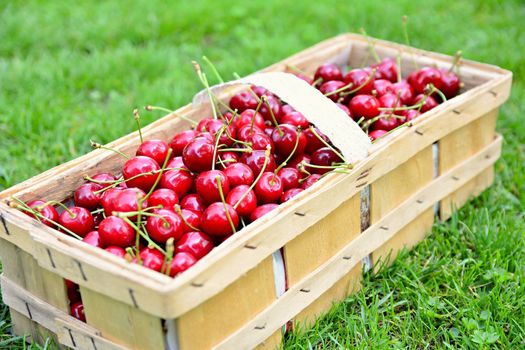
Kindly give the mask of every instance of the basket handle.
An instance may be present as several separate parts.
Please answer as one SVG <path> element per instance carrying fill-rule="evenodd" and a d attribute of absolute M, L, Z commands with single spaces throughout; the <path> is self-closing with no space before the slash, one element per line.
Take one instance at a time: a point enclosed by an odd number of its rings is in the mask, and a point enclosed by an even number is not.
<path fill-rule="evenodd" d="M 258 73 L 236 80 L 210 87 L 211 93 L 218 95 L 237 85 L 258 85 L 263 87 L 275 94 L 285 101 L 302 114 L 329 138 L 340 150 L 348 162 L 354 163 L 367 157 L 371 144 L 370 139 L 353 120 L 332 101 L 306 82 L 292 74 L 280 72 L 271 72 L 267 73 Z M 208 90 L 203 90 L 193 97 L 193 105 L 198 106 L 209 102 Z"/>

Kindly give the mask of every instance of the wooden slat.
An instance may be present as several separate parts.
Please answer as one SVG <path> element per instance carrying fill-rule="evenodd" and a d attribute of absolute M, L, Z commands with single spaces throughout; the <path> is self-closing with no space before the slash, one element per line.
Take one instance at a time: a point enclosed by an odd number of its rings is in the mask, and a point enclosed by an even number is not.
<path fill-rule="evenodd" d="M 179 350 L 193 350 L 208 349 L 236 331 L 269 305 L 276 300 L 272 260 L 271 256 L 261 262 L 258 266 L 217 295 L 196 308 L 181 316 L 176 320 Z"/>
<path fill-rule="evenodd" d="M 287 275 L 288 285 L 293 286 L 329 259 L 360 234 L 360 195 L 355 195 L 314 225 L 309 228 L 284 246 L 285 263 Z M 330 308 L 333 302 L 342 300 L 350 293 L 359 282 L 360 274 L 360 266 L 356 271 L 352 270 L 347 276 L 325 293 L 314 303 L 297 315 L 294 321 L 305 326 L 310 325 L 318 315 Z"/>
<path fill-rule="evenodd" d="M 165 340 L 162 320 L 143 311 L 81 286 L 80 291 L 84 307 L 87 323 L 91 326 L 100 331 L 102 336 L 118 344 L 139 350 L 160 349 L 165 349 Z"/>
<path fill-rule="evenodd" d="M 495 134 L 496 120 L 498 113 L 498 109 L 494 109 L 475 121 L 447 135 L 439 141 L 440 154 L 439 161 L 439 166 L 440 172 L 446 171 L 478 151 L 493 140 Z M 492 183 L 493 177 L 492 171 L 489 170 L 473 180 L 460 189 L 441 201 L 440 210 L 441 219 L 445 220 L 449 218 L 454 207 L 459 208 L 472 196 L 478 194 L 486 188 Z"/>
<path fill-rule="evenodd" d="M 291 288 L 271 305 L 237 332 L 218 345 L 214 349 L 249 348 L 258 343 L 295 315 L 300 310 L 304 309 L 353 268 L 367 255 L 384 244 L 398 233 L 400 229 L 433 206 L 435 202 L 459 188 L 486 168 L 494 163 L 500 155 L 502 138 L 498 137 L 494 142 L 472 157 L 434 180 L 413 195 L 352 241 L 333 257 Z"/>
<path fill-rule="evenodd" d="M 371 223 L 373 224 L 377 222 L 414 193 L 432 181 L 433 177 L 433 165 L 432 146 L 429 146 L 404 163 L 400 165 L 371 184 Z M 389 241 L 378 249 L 372 253 L 373 266 L 376 266 L 378 261 L 384 261 L 388 260 L 393 261 L 399 250 L 405 246 L 409 247 L 416 243 L 424 237 L 426 233 L 430 231 L 434 221 L 434 215 L 432 209 L 424 212 L 417 218 L 411 222 Z"/>

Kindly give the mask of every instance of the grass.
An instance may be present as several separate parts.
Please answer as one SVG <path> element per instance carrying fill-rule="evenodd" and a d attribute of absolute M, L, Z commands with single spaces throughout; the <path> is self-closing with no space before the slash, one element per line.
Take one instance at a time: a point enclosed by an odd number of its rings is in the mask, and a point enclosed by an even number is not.
<path fill-rule="evenodd" d="M 496 164 L 497 176 L 492 188 L 460 210 L 450 221 L 435 226 L 430 236 L 409 253 L 402 254 L 390 268 L 365 276 L 364 289 L 335 307 L 311 329 L 289 335 L 283 345 L 287 349 L 406 348 L 525 348 L 525 213 L 525 125 L 522 121 L 525 110 L 525 56 L 521 53 L 525 43 L 525 34 L 521 25 L 525 16 L 525 5 L 520 1 L 463 0 L 418 2 L 407 0 L 391 2 L 369 1 L 250 1 L 241 5 L 230 0 L 218 2 L 200 1 L 170 3 L 144 0 L 132 3 L 113 1 L 97 2 L 3 1 L 0 7 L 0 190 L 89 151 L 89 138 L 105 143 L 134 130 L 132 107 L 153 104 L 175 108 L 188 102 L 200 88 L 189 61 L 205 54 L 224 72 L 246 74 L 333 35 L 365 27 L 372 36 L 402 42 L 401 15 L 410 15 L 411 43 L 417 47 L 450 54 L 461 48 L 467 58 L 492 63 L 513 70 L 515 82 L 510 100 L 502 109 L 497 129 L 506 137 L 502 159 Z M 24 349 L 23 340 L 8 334 L 10 323 L 6 307 L 0 309 L 0 348 Z M 144 122 L 152 122 L 159 114 L 143 114 Z"/>

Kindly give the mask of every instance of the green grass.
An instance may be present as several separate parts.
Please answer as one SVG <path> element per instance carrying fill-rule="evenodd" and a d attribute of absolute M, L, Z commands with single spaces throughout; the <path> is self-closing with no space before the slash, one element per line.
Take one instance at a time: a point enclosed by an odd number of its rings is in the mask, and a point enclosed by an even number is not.
<path fill-rule="evenodd" d="M 525 17 L 525 5 L 520 1 L 382 1 L 249 1 L 241 5 L 232 1 L 165 2 L 144 0 L 132 3 L 115 1 L 60 2 L 56 1 L 0 1 L 0 190 L 89 151 L 89 138 L 106 143 L 135 129 L 131 115 L 132 107 L 153 104 L 175 108 L 188 102 L 199 87 L 189 61 L 205 54 L 215 62 L 221 72 L 237 72 L 242 75 L 263 67 L 331 36 L 365 27 L 371 35 L 394 41 L 403 41 L 400 16 L 409 14 L 412 45 L 426 49 L 451 54 L 460 48 L 467 58 L 496 64 L 514 71 L 513 95 L 502 110 L 497 129 L 506 137 L 502 159 L 496 164 L 497 174 L 494 186 L 462 209 L 449 221 L 435 226 L 431 235 L 411 252 L 402 254 L 391 267 L 375 275 L 367 275 L 362 291 L 336 306 L 311 329 L 289 336 L 283 346 L 288 349 L 407 348 L 525 348 L 525 223 L 525 124 L 522 120 L 525 112 L 525 66 L 523 21 Z M 10 323 L 6 307 L 0 309 L 0 348 L 23 349 L 23 341 L 8 334 Z M 149 123 L 161 115 L 143 113 L 143 118 Z"/>

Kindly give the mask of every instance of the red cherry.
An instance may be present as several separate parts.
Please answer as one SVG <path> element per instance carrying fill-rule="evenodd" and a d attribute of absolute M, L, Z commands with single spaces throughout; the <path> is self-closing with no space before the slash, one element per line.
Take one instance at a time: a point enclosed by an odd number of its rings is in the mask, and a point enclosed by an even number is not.
<path fill-rule="evenodd" d="M 144 156 L 149 157 L 153 159 L 160 165 L 164 164 L 167 157 L 170 146 L 165 142 L 161 140 L 146 140 L 141 144 L 137 150 L 136 155 L 139 156 Z"/>
<path fill-rule="evenodd" d="M 176 193 L 179 198 L 185 196 L 189 192 L 192 187 L 193 183 L 193 179 L 191 175 L 187 171 L 183 170 L 170 170 L 164 173 L 163 172 L 160 182 L 160 187 L 170 189 Z"/>
<path fill-rule="evenodd" d="M 273 132 L 275 129 L 275 127 L 271 125 L 267 125 L 266 127 L 265 125 L 264 131 L 263 129 L 264 134 L 270 137 L 270 139 Z"/>
<path fill-rule="evenodd" d="M 414 86 L 415 84 L 416 79 L 419 72 L 420 71 L 412 71 L 414 72 L 410 73 L 406 80 L 409 85 Z"/>
<path fill-rule="evenodd" d="M 378 129 L 371 131 L 369 134 L 369 138 L 373 141 L 379 138 L 388 133 L 386 130 L 383 130 Z"/>
<path fill-rule="evenodd" d="M 224 169 L 229 165 L 238 162 L 240 157 L 236 152 L 228 151 L 224 151 L 226 152 L 220 152 L 218 158 L 217 165 L 218 165 L 220 169 Z"/>
<path fill-rule="evenodd" d="M 135 243 L 135 232 L 133 228 L 125 221 L 121 218 L 113 216 L 109 216 L 101 222 L 98 228 L 99 234 L 102 241 L 105 246 L 117 246 L 123 248 L 130 246 Z M 110 249 L 108 247 L 106 250 Z"/>
<path fill-rule="evenodd" d="M 84 207 L 89 210 L 95 210 L 100 203 L 101 195 L 95 192 L 100 190 L 103 188 L 101 185 L 94 183 L 86 183 L 77 188 L 74 193 L 74 201 L 76 206 Z"/>
<path fill-rule="evenodd" d="M 315 165 L 324 166 L 332 166 L 336 163 L 342 162 L 342 160 L 333 150 L 328 147 L 324 147 L 315 151 L 311 156 L 311 164 Z M 318 174 L 323 174 L 328 172 L 333 169 L 326 169 L 312 168 L 312 171 Z"/>
<path fill-rule="evenodd" d="M 185 233 L 177 243 L 175 250 L 176 253 L 184 252 L 193 255 L 196 259 L 200 259 L 206 255 L 212 250 L 214 246 L 213 242 L 210 237 L 201 232 L 195 231 Z"/>
<path fill-rule="evenodd" d="M 297 142 L 297 146 L 295 150 L 294 157 L 303 153 L 307 143 L 307 138 L 302 132 L 298 134 L 298 130 L 295 126 L 287 124 L 281 124 L 278 129 L 276 128 L 272 134 L 272 140 L 274 143 L 276 153 L 284 157 L 288 157 L 292 152 Z M 299 136 L 299 141 L 296 140 Z"/>
<path fill-rule="evenodd" d="M 392 58 L 389 57 L 384 59 L 379 63 L 371 66 L 376 69 L 375 79 L 384 79 L 389 81 L 393 83 L 397 81 L 397 73 L 398 75 L 397 65 L 396 61 Z"/>
<path fill-rule="evenodd" d="M 431 96 L 426 97 L 425 95 L 421 94 L 417 95 L 414 99 L 414 105 L 415 105 L 419 103 L 423 100 L 425 99 L 424 105 L 420 108 L 420 112 L 423 113 L 432 109 L 438 106 L 438 104 L 435 99 Z"/>
<path fill-rule="evenodd" d="M 400 98 L 392 93 L 387 93 L 383 95 L 378 99 L 381 107 L 386 108 L 394 108 L 401 107 L 401 103 Z"/>
<path fill-rule="evenodd" d="M 115 211 L 114 206 L 114 201 L 123 189 L 124 188 L 117 187 L 115 188 L 110 188 L 108 189 L 104 192 L 103 193 L 101 197 L 101 203 L 104 209 L 104 212 L 106 216 L 108 216 L 112 215 L 112 212 Z"/>
<path fill-rule="evenodd" d="M 113 211 L 126 213 L 131 212 L 135 212 L 139 210 L 139 201 L 146 196 L 145 192 L 138 188 L 129 188 L 123 190 L 119 192 L 113 200 L 112 205 Z M 146 199 L 142 204 L 141 210 L 148 207 L 148 202 Z M 129 218 L 132 220 L 135 220 L 135 216 Z"/>
<path fill-rule="evenodd" d="M 224 144 L 228 146 L 232 146 L 236 135 L 236 127 L 233 125 L 226 125 L 223 120 L 215 119 L 209 119 L 205 125 L 205 130 L 210 133 L 213 137 L 213 142 L 215 143 L 218 133 L 221 132 L 219 139 L 219 144 Z"/>
<path fill-rule="evenodd" d="M 281 179 L 276 175 L 272 172 L 266 172 L 261 175 L 259 180 L 255 186 L 255 192 L 259 201 L 264 204 L 268 203 L 277 202 L 280 198 L 283 192 L 283 185 Z"/>
<path fill-rule="evenodd" d="M 362 117 L 366 119 L 370 119 L 376 116 L 380 113 L 379 109 L 380 105 L 378 100 L 374 97 L 370 95 L 358 95 L 353 97 L 349 103 L 349 107 L 352 112 L 353 116 L 358 119 Z"/>
<path fill-rule="evenodd" d="M 268 121 L 273 122 L 273 118 L 279 123 L 280 122 L 281 112 L 281 103 L 278 98 L 277 98 L 273 96 L 268 96 L 267 101 L 262 103 L 259 109 L 259 113 L 262 115 L 264 119 Z M 271 106 L 271 111 L 270 109 Z M 272 116 L 273 113 L 273 117 Z"/>
<path fill-rule="evenodd" d="M 146 224 L 146 228 L 151 238 L 157 242 L 162 244 L 166 243 L 169 238 L 173 238 L 176 242 L 184 233 L 184 224 L 181 218 L 173 211 L 165 209 L 159 209 L 154 212 L 155 216 L 148 216 Z"/>
<path fill-rule="evenodd" d="M 240 127 L 237 131 L 237 137 L 239 141 L 248 142 L 250 141 L 251 136 L 252 136 L 257 133 L 264 133 L 262 130 L 257 127 L 253 126 L 253 128 L 249 125 L 245 125 Z"/>
<path fill-rule="evenodd" d="M 404 123 L 412 120 L 418 117 L 421 113 L 415 109 L 411 109 L 403 111 L 402 110 L 402 115 L 406 117 L 402 120 L 402 123 Z"/>
<path fill-rule="evenodd" d="M 248 109 L 244 111 L 234 120 L 234 124 L 237 129 L 245 125 L 253 125 L 261 129 L 263 129 L 265 125 L 265 122 L 263 116 L 259 113 L 255 114 L 255 110 L 253 109 Z"/>
<path fill-rule="evenodd" d="M 300 171 L 295 168 L 290 167 L 286 167 L 279 170 L 278 175 L 281 180 L 283 186 L 283 190 L 287 190 L 295 187 L 299 187 L 299 181 L 301 177 L 302 177 Z"/>
<path fill-rule="evenodd" d="M 83 322 L 86 322 L 83 303 L 80 301 L 76 301 L 78 302 L 73 303 L 70 308 L 71 314 L 73 317 Z"/>
<path fill-rule="evenodd" d="M 182 209 L 181 212 L 182 218 L 184 218 L 183 223 L 183 229 L 184 233 L 197 230 L 200 230 L 200 223 L 202 214 L 201 213 L 186 209 Z M 189 226 L 185 223 L 188 222 Z"/>
<path fill-rule="evenodd" d="M 284 192 L 283 193 L 280 199 L 280 203 L 283 203 L 288 201 L 300 193 L 304 191 L 304 189 L 300 188 L 293 188 L 289 189 Z"/>
<path fill-rule="evenodd" d="M 248 186 L 252 184 L 254 180 L 254 175 L 252 169 L 247 165 L 243 163 L 235 163 L 228 166 L 223 172 L 226 176 L 231 186 L 235 187 L 239 185 L 248 185 Z"/>
<path fill-rule="evenodd" d="M 294 111 L 288 113 L 283 115 L 281 119 L 281 123 L 293 125 L 299 128 L 304 129 L 308 128 L 309 124 L 308 120 L 304 117 L 304 115 L 298 112 Z"/>
<path fill-rule="evenodd" d="M 241 161 L 250 167 L 252 171 L 254 176 L 256 176 L 260 173 L 265 162 L 265 151 L 261 150 L 255 150 L 249 153 L 244 153 L 242 157 L 241 156 Z M 266 166 L 265 171 L 274 171 L 276 168 L 276 164 L 274 156 L 270 154 L 269 159 Z"/>
<path fill-rule="evenodd" d="M 268 204 L 265 204 L 258 207 L 254 210 L 250 216 L 250 222 L 253 222 L 258 219 L 270 212 L 278 207 L 278 204 L 272 203 Z"/>
<path fill-rule="evenodd" d="M 237 213 L 231 205 L 220 202 L 215 202 L 208 207 L 204 212 L 201 218 L 200 225 L 203 231 L 208 234 L 214 236 L 225 236 L 233 233 L 225 207 L 226 207 L 234 227 L 237 228 L 239 223 L 239 218 Z"/>
<path fill-rule="evenodd" d="M 25 204 L 31 208 L 38 212 L 38 213 L 44 217 L 42 218 L 35 217 L 32 213 L 26 212 L 27 215 L 36 219 L 42 222 L 47 226 L 52 227 L 56 225 L 53 223 L 58 223 L 59 219 L 58 211 L 51 205 L 42 206 L 47 203 L 41 200 L 34 200 Z"/>
<path fill-rule="evenodd" d="M 342 88 L 346 85 L 344 82 L 336 80 L 331 80 L 333 81 L 327 81 L 322 84 L 319 89 L 320 92 L 324 95 L 336 103 L 341 97 L 340 93 L 343 92 L 333 93 L 333 92 Z"/>
<path fill-rule="evenodd" d="M 286 104 L 284 104 L 281 109 L 281 112 L 283 116 L 292 112 L 293 112 L 297 111 L 290 105 Z"/>
<path fill-rule="evenodd" d="M 321 175 L 319 174 L 311 174 L 301 185 L 301 187 L 306 190 L 308 188 L 318 181 Z"/>
<path fill-rule="evenodd" d="M 168 162 L 166 168 L 168 171 L 171 170 L 185 170 L 189 172 L 189 170 L 186 166 L 183 161 L 182 156 L 179 156 L 175 157 Z"/>
<path fill-rule="evenodd" d="M 205 202 L 210 203 L 216 202 L 221 200 L 218 184 L 217 177 L 219 177 L 222 191 L 224 196 L 226 196 L 230 189 L 230 185 L 227 177 L 222 171 L 216 170 L 211 170 L 199 174 L 195 181 L 196 191 L 203 199 Z"/>
<path fill-rule="evenodd" d="M 62 226 L 78 235 L 78 236 L 83 237 L 89 232 L 94 229 L 94 221 L 92 216 L 90 212 L 86 209 L 82 207 L 72 207 L 67 211 L 62 212 L 59 217 L 59 222 Z"/>
<path fill-rule="evenodd" d="M 294 75 L 298 78 L 304 81 L 310 85 L 314 84 L 313 83 L 312 79 L 311 79 L 303 74 L 299 73 L 295 73 L 294 71 L 293 75 Z"/>
<path fill-rule="evenodd" d="M 194 139 L 197 133 L 195 130 L 183 130 L 185 131 L 178 132 L 173 138 L 171 142 L 170 147 L 172 148 L 173 152 L 172 154 L 175 156 L 181 156 L 184 149 L 187 144 L 193 139 Z"/>
<path fill-rule="evenodd" d="M 81 299 L 81 298 L 78 284 L 77 284 L 70 280 L 65 279 L 64 281 L 65 283 L 68 296 L 68 299 L 70 303 L 70 305 L 75 303 L 82 300 Z"/>
<path fill-rule="evenodd" d="M 345 85 L 352 84 L 349 90 L 354 90 L 361 87 L 355 94 L 371 94 L 374 88 L 374 77 L 370 78 L 370 73 L 365 70 L 361 69 L 353 69 L 345 74 L 344 81 Z"/>
<path fill-rule="evenodd" d="M 192 254 L 185 252 L 180 252 L 175 254 L 170 264 L 169 270 L 169 274 L 172 278 L 183 272 L 195 264 L 197 260 Z"/>
<path fill-rule="evenodd" d="M 414 89 L 416 93 L 421 94 L 425 92 L 425 89 L 428 84 L 433 84 L 436 89 L 440 90 L 442 86 L 442 78 L 441 73 L 438 69 L 430 67 L 425 67 L 418 71 L 413 84 Z"/>
<path fill-rule="evenodd" d="M 232 97 L 229 102 L 231 109 L 236 110 L 240 113 L 248 109 L 256 109 L 259 103 L 256 97 L 252 93 L 248 91 L 244 91 L 233 96 Z"/>
<path fill-rule="evenodd" d="M 102 242 L 98 231 L 91 231 L 87 233 L 82 240 L 84 242 L 92 246 L 100 248 L 102 247 Z"/>
<path fill-rule="evenodd" d="M 116 178 L 112 174 L 108 173 L 99 173 L 91 177 L 92 180 L 96 181 L 96 183 L 100 183 L 102 184 L 98 184 L 103 188 L 107 188 L 108 187 L 115 182 Z M 119 186 L 124 187 L 127 185 L 123 182 L 119 184 Z"/>
<path fill-rule="evenodd" d="M 320 79 L 325 82 L 328 81 L 342 80 L 343 76 L 341 71 L 337 65 L 329 63 L 325 63 L 318 67 L 314 74 L 314 81 L 316 81 Z"/>
<path fill-rule="evenodd" d="M 200 195 L 196 194 L 187 194 L 181 201 L 180 205 L 182 209 L 186 209 L 198 212 L 203 212 L 205 209 L 205 204 L 203 199 Z"/>
<path fill-rule="evenodd" d="M 136 187 L 141 189 L 144 191 L 149 191 L 153 186 L 156 181 L 159 174 L 150 172 L 157 172 L 160 168 L 157 162 L 151 158 L 143 156 L 137 156 L 128 160 L 124 165 L 122 169 L 122 173 L 128 187 Z"/>
<path fill-rule="evenodd" d="M 460 79 L 456 74 L 445 69 L 440 69 L 441 75 L 442 85 L 440 89 L 443 94 L 449 99 L 455 97 L 458 93 L 460 89 Z"/>
<path fill-rule="evenodd" d="M 164 264 L 164 256 L 159 250 L 152 248 L 145 248 L 140 251 L 140 260 L 143 266 L 152 270 L 159 272 L 161 272 L 162 268 Z M 133 261 L 136 262 L 136 260 Z"/>
<path fill-rule="evenodd" d="M 237 204 L 236 210 L 239 215 L 244 216 L 249 216 L 257 206 L 257 198 L 253 190 L 249 186 L 245 185 L 239 185 L 231 190 L 226 199 L 226 202 L 233 207 Z M 239 204 L 237 206 L 238 201 L 244 196 L 245 196 Z M 248 193 L 245 197 L 246 191 Z"/>
<path fill-rule="evenodd" d="M 372 125 L 372 129 L 378 129 L 388 131 L 395 129 L 399 124 L 398 119 L 397 119 L 393 117 L 389 117 L 389 113 L 385 113 L 383 117 L 375 121 Z"/>
<path fill-rule="evenodd" d="M 270 91 L 265 88 L 261 86 L 251 86 L 251 89 L 256 95 L 260 97 L 265 96 L 275 96 Z"/>
<path fill-rule="evenodd" d="M 172 210 L 175 205 L 179 204 L 179 200 L 176 192 L 170 189 L 164 188 L 159 188 L 151 193 L 148 199 L 148 205 L 152 207 L 161 206 L 163 208 Z"/>
<path fill-rule="evenodd" d="M 307 141 L 307 144 L 305 148 L 305 152 L 309 154 L 313 153 L 316 150 L 322 147 L 325 147 L 325 144 L 320 140 L 319 139 L 310 128 L 308 128 L 301 133 L 306 137 Z M 314 128 L 316 133 L 326 142 L 330 142 L 327 136 L 322 133 L 319 129 L 315 128 Z"/>
<path fill-rule="evenodd" d="M 373 87 L 373 91 L 375 91 L 375 96 L 380 97 L 386 93 L 388 92 L 392 85 L 393 84 L 389 81 L 384 79 L 375 79 Z"/>
<path fill-rule="evenodd" d="M 287 167 L 290 167 L 295 168 L 299 170 L 300 164 L 304 162 L 304 163 L 309 164 L 311 160 L 310 156 L 304 154 L 293 158 L 288 162 Z"/>
<path fill-rule="evenodd" d="M 202 137 L 197 137 L 189 142 L 183 151 L 182 157 L 185 165 L 193 172 L 200 172 L 205 171 L 211 169 L 212 165 L 214 162 L 214 151 L 215 147 L 214 144 L 207 139 Z"/>
<path fill-rule="evenodd" d="M 414 92 L 412 86 L 405 81 L 401 81 L 390 85 L 387 89 L 390 93 L 394 94 L 397 98 L 398 95 L 400 100 L 401 104 L 410 105 L 412 104 L 414 97 Z"/>
<path fill-rule="evenodd" d="M 124 248 L 117 246 L 109 246 L 104 249 L 104 250 L 116 256 L 121 258 L 125 258 L 126 254 L 126 252 Z"/>
<path fill-rule="evenodd" d="M 255 134 L 251 135 L 248 141 L 250 144 L 252 149 L 255 150 L 266 150 L 269 145 L 272 151 L 274 146 L 272 140 L 270 137 L 263 133 L 253 133 Z"/>

